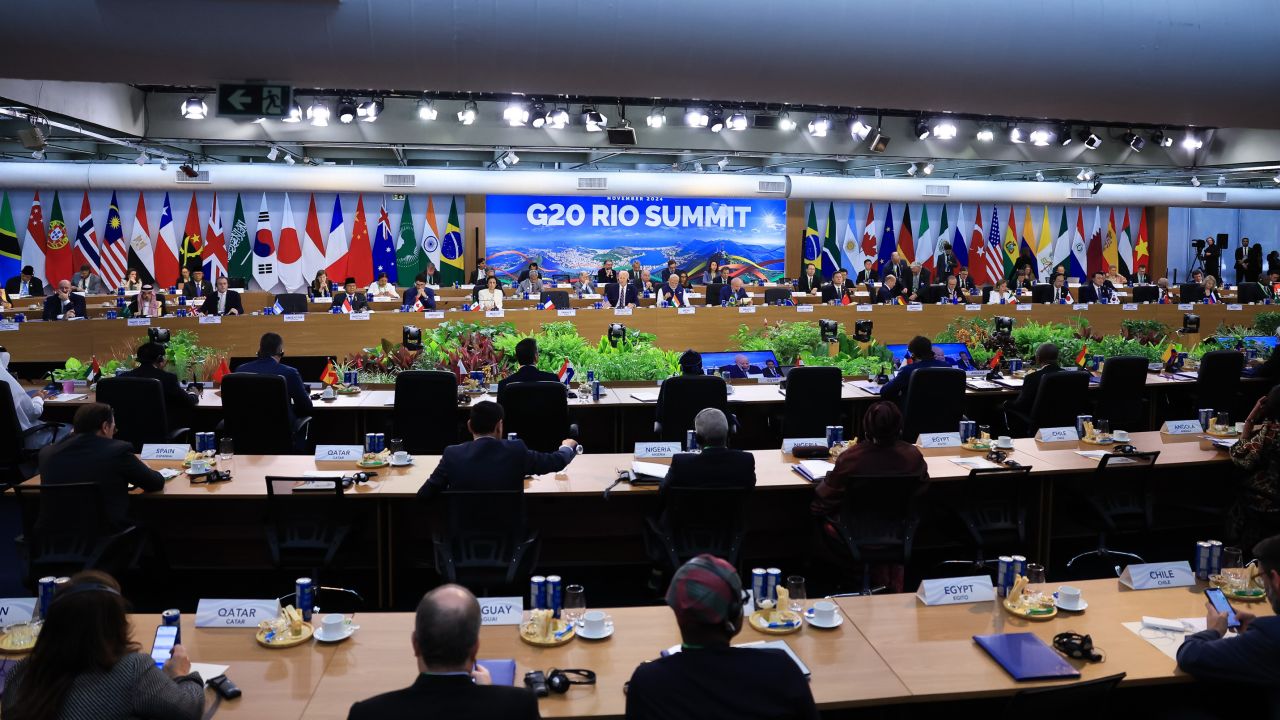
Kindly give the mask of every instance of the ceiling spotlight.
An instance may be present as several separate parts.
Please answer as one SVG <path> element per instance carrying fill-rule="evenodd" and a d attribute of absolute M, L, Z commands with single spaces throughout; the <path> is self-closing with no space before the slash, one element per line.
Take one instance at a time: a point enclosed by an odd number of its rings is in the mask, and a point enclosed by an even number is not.
<path fill-rule="evenodd" d="M 1188 132 L 1181 144 L 1183 148 L 1189 151 L 1195 151 L 1201 149 L 1203 146 L 1203 140 L 1194 133 Z"/>
<path fill-rule="evenodd" d="M 728 118 L 727 125 L 730 130 L 737 131 L 744 131 L 749 125 L 749 121 L 747 115 L 740 111 L 734 113 Z"/>
<path fill-rule="evenodd" d="M 530 118 L 530 111 L 528 105 L 522 102 L 512 102 L 504 109 L 503 118 L 511 127 L 516 127 L 526 125 Z"/>
<path fill-rule="evenodd" d="M 192 96 L 183 102 L 181 106 L 181 114 L 184 119 L 195 120 L 201 120 L 207 117 L 208 108 L 206 103 L 200 97 Z"/>
<path fill-rule="evenodd" d="M 855 117 L 849 119 L 848 126 L 851 137 L 857 142 L 861 142 L 867 138 L 873 128 L 862 122 L 859 118 Z"/>
<path fill-rule="evenodd" d="M 417 103 L 417 114 L 420 120 L 431 121 L 436 120 L 438 116 L 438 112 L 434 105 L 434 101 L 429 99 L 420 99 Z"/>
<path fill-rule="evenodd" d="M 663 108 L 653 107 L 646 118 L 646 125 L 651 128 L 658 128 L 663 127 L 666 123 L 666 117 Z"/>
<path fill-rule="evenodd" d="M 344 124 L 348 124 L 354 121 L 357 116 L 357 108 L 354 102 L 351 98 L 341 98 L 338 103 L 337 108 L 337 119 Z"/>
<path fill-rule="evenodd" d="M 990 126 L 982 125 L 975 135 L 975 139 L 980 142 L 991 142 L 994 140 L 995 134 L 993 130 Z"/>
<path fill-rule="evenodd" d="M 552 129 L 563 129 L 568 126 L 570 118 L 566 108 L 557 108 L 549 113 L 548 127 Z"/>
<path fill-rule="evenodd" d="M 159 166 L 162 171 L 167 171 L 168 167 L 168 161 L 167 157 L 161 157 L 160 159 Z"/>
<path fill-rule="evenodd" d="M 786 111 L 779 113 L 777 125 L 778 129 L 787 132 L 794 131 L 798 125 L 791 117 L 790 113 Z"/>
<path fill-rule="evenodd" d="M 955 138 L 958 134 L 958 128 L 953 122 L 947 121 L 937 121 L 932 128 L 932 133 L 938 140 L 950 140 Z"/>
<path fill-rule="evenodd" d="M 1008 137 L 1010 142 L 1016 144 L 1021 144 L 1026 142 L 1026 138 L 1024 133 L 1018 126 L 1011 126 L 1008 132 Z"/>
<path fill-rule="evenodd" d="M 703 128 L 707 127 L 710 118 L 706 111 L 700 108 L 695 107 L 687 110 L 685 116 L 685 121 L 688 126 L 696 128 Z"/>
<path fill-rule="evenodd" d="M 296 161 L 295 161 L 294 157 L 290 154 L 285 154 L 284 159 L 285 163 L 290 166 L 294 165 Z"/>
<path fill-rule="evenodd" d="M 695 173 L 700 173 L 704 172 L 704 168 L 701 162 L 694 162 L 693 169 Z"/>
<path fill-rule="evenodd" d="M 32 158 L 36 160 L 45 160 L 45 149 L 39 149 L 32 152 Z M 1277 182 L 1280 182 L 1280 179 L 1277 179 Z"/>
<path fill-rule="evenodd" d="M 497 169 L 501 171 L 507 169 L 508 166 L 502 158 L 495 159 L 494 165 Z"/>
<path fill-rule="evenodd" d="M 331 109 L 319 99 L 315 99 L 308 109 L 306 115 L 312 126 L 319 127 L 326 127 L 331 116 Z"/>
<path fill-rule="evenodd" d="M 607 118 L 600 113 L 593 106 L 587 105 L 582 108 L 581 115 L 584 124 L 588 132 L 599 132 L 604 130 L 607 123 Z"/>
<path fill-rule="evenodd" d="M 719 133 L 725 128 L 725 119 L 721 111 L 715 110 L 710 118 L 708 127 L 712 132 Z"/>
<path fill-rule="evenodd" d="M 194 178 L 198 176 L 198 171 L 194 168 L 189 158 L 188 162 L 182 164 L 179 169 L 187 178 Z"/>
<path fill-rule="evenodd" d="M 295 123 L 300 122 L 303 116 L 303 112 L 300 106 L 296 101 L 292 101 L 289 105 L 288 109 L 285 115 L 282 119 L 282 122 L 291 123 Z"/>
<path fill-rule="evenodd" d="M 1275 183 L 1280 184 L 1280 173 L 1276 173 L 1278 174 L 1272 178 Z"/>
<path fill-rule="evenodd" d="M 1070 127 L 1064 124 L 1057 127 L 1056 137 L 1060 145 L 1064 147 L 1070 145 L 1074 139 Z"/>
<path fill-rule="evenodd" d="M 875 153 L 883 153 L 887 148 L 891 140 L 891 138 L 883 134 L 878 127 L 867 146 L 869 151 Z"/>
<path fill-rule="evenodd" d="M 267 159 L 274 162 L 279 158 L 280 149 L 277 145 L 272 145 L 266 155 Z"/>
<path fill-rule="evenodd" d="M 913 177 L 917 174 L 918 168 L 917 163 L 912 163 L 906 170 L 907 175 Z"/>
<path fill-rule="evenodd" d="M 1157 128 L 1150 136 L 1151 142 L 1155 144 L 1159 147 L 1171 147 L 1174 141 L 1172 136 Z"/>
<path fill-rule="evenodd" d="M 1198 187 L 1202 184 L 1196 176 L 1192 176 L 1191 181 L 1191 185 L 1194 187 Z"/>
<path fill-rule="evenodd" d="M 1227 186 L 1227 180 L 1225 175 L 1220 175 L 1217 179 L 1217 185 L 1220 187 Z"/>
<path fill-rule="evenodd" d="M 357 109 L 357 115 L 363 122 L 375 122 L 381 114 L 384 108 L 384 103 L 380 100 L 372 99 L 359 105 Z"/>
<path fill-rule="evenodd" d="M 1140 152 L 1144 148 L 1146 143 L 1145 139 L 1130 131 L 1123 136 L 1122 140 L 1134 150 Z"/>
<path fill-rule="evenodd" d="M 1102 141 L 1100 137 L 1093 133 L 1090 129 L 1087 128 L 1080 131 L 1077 136 L 1086 148 L 1092 150 L 1096 149 L 1100 146 Z"/>
<path fill-rule="evenodd" d="M 717 164 L 719 168 L 723 171 L 729 164 L 729 160 L 726 156 L 719 159 L 716 164 Z"/>
<path fill-rule="evenodd" d="M 1030 132 L 1029 137 L 1031 143 L 1036 146 L 1042 147 L 1050 145 L 1052 137 L 1052 132 L 1042 128 L 1038 128 Z"/>
<path fill-rule="evenodd" d="M 825 138 L 830 128 L 830 119 L 824 115 L 818 115 L 808 123 L 808 131 L 812 136 Z"/>
<path fill-rule="evenodd" d="M 914 126 L 914 131 L 918 140 L 924 140 L 931 136 L 931 130 L 927 124 L 922 120 L 917 120 Z"/>
<path fill-rule="evenodd" d="M 1035 180 L 1038 182 L 1042 182 L 1046 179 L 1042 171 L 1037 171 L 1035 174 Z"/>
<path fill-rule="evenodd" d="M 934 163 L 930 162 L 923 166 L 922 170 L 925 175 L 931 175 L 934 171 L 935 167 Z"/>
<path fill-rule="evenodd" d="M 460 123 L 464 125 L 470 125 L 474 123 L 478 115 L 478 108 L 474 101 L 469 100 L 464 103 L 464 108 L 457 113 L 457 118 Z"/>
<path fill-rule="evenodd" d="M 883 171 L 879 166 L 874 169 L 874 177 L 878 179 L 883 178 Z"/>
<path fill-rule="evenodd" d="M 546 126 L 551 117 L 550 113 L 546 111 L 543 103 L 534 103 L 530 123 L 533 128 L 542 128 Z"/>
<path fill-rule="evenodd" d="M 1077 180 L 1083 182 L 1089 181 L 1093 179 L 1095 175 L 1094 171 L 1087 168 L 1082 168 L 1079 172 L 1076 177 Z"/>
<path fill-rule="evenodd" d="M 1104 183 L 1101 178 L 1096 178 L 1093 183 L 1090 190 L 1091 195 L 1096 195 L 1102 188 Z"/>
<path fill-rule="evenodd" d="M 139 155 L 135 160 L 135 163 L 140 166 L 145 166 L 149 161 L 149 157 L 146 151 L 142 150 Z"/>

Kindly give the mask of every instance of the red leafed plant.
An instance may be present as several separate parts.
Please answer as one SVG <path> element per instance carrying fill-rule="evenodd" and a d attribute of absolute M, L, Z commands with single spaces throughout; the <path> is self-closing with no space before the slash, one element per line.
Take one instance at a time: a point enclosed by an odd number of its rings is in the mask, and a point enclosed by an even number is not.
<path fill-rule="evenodd" d="M 495 350 L 492 338 L 478 333 L 470 333 L 459 337 L 459 344 L 457 348 L 446 352 L 446 369 L 458 375 L 460 383 L 466 380 L 463 371 L 469 372 L 483 370 L 492 368 L 496 373 L 503 360 L 502 355 Z"/>

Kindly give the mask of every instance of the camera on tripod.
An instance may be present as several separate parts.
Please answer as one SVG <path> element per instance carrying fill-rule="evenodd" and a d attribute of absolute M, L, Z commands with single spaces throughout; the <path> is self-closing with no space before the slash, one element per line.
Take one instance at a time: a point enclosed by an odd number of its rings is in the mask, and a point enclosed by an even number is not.
<path fill-rule="evenodd" d="M 1196 249 L 1197 251 L 1202 250 L 1205 246 L 1205 240 L 1201 239 L 1193 239 L 1191 242 L 1192 247 Z"/>

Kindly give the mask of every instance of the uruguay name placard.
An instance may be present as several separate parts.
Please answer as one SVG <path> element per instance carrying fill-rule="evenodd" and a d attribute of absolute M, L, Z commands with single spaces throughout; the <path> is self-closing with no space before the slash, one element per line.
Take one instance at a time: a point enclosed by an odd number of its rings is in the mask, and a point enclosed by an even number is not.
<path fill-rule="evenodd" d="M 495 625 L 519 625 L 522 619 L 523 597 L 483 597 L 477 599 L 480 607 L 482 618 L 482 625 L 486 626 Z"/>

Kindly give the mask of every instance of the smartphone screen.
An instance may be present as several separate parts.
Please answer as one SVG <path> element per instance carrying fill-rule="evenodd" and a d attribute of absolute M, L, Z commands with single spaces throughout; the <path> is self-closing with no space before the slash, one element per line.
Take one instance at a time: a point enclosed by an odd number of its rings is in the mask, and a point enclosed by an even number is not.
<path fill-rule="evenodd" d="M 158 667 L 162 667 L 171 657 L 176 641 L 178 630 L 177 626 L 158 626 L 154 640 L 151 655 Z"/>
<path fill-rule="evenodd" d="M 1227 615 L 1228 629 L 1234 629 L 1239 627 L 1240 623 L 1232 607 L 1222 591 L 1217 588 L 1210 588 L 1205 590 L 1205 595 L 1216 610 Z"/>

